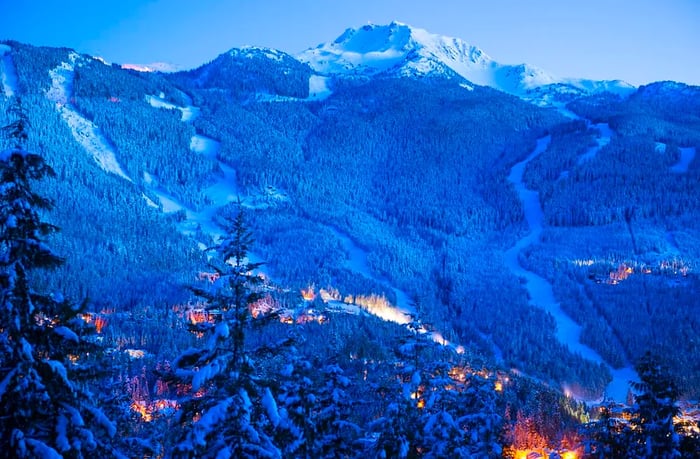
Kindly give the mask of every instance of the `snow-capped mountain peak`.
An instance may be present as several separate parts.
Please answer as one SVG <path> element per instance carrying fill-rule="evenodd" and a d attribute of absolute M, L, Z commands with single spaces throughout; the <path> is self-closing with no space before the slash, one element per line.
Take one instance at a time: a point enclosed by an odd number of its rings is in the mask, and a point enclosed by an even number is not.
<path fill-rule="evenodd" d="M 620 81 L 604 82 L 567 78 L 558 78 L 539 68 L 528 64 L 507 65 L 497 62 L 479 48 L 466 42 L 462 39 L 439 35 L 398 22 L 387 25 L 368 24 L 359 28 L 349 28 L 335 40 L 304 51 L 296 56 L 300 61 L 308 63 L 312 69 L 322 75 L 357 76 L 371 76 L 381 74 L 389 76 L 441 76 L 449 78 L 460 76 L 478 85 L 487 86 L 519 96 L 526 96 L 533 91 L 539 91 L 538 97 L 542 97 L 541 88 L 551 87 L 558 94 L 577 92 L 586 93 L 609 91 L 624 94 L 635 90 L 632 86 Z"/>
<path fill-rule="evenodd" d="M 298 57 L 301 61 L 307 62 L 317 72 L 327 74 L 340 73 L 360 75 L 372 75 L 392 70 L 404 74 L 408 73 L 422 75 L 443 71 L 445 66 L 458 73 L 471 68 L 477 69 L 489 67 L 493 61 L 482 50 L 467 43 L 460 39 L 432 34 L 422 29 L 415 28 L 399 22 L 393 22 L 388 25 L 379 25 L 369 24 L 359 28 L 349 28 L 334 41 L 302 52 Z"/>
<path fill-rule="evenodd" d="M 289 57 L 286 53 L 272 48 L 253 46 L 246 46 L 239 48 L 234 48 L 228 51 L 228 54 L 232 57 L 261 58 L 261 57 L 280 62 Z"/>

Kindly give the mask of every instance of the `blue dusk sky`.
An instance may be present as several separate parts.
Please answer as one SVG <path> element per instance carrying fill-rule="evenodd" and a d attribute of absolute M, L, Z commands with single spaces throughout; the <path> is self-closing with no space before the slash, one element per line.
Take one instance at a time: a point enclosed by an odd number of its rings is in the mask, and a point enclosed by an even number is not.
<path fill-rule="evenodd" d="M 35 45 L 70 47 L 79 52 L 102 57 L 109 62 L 143 64 L 162 62 L 186 69 L 199 66 L 231 48 L 252 45 L 276 48 L 292 54 L 336 38 L 348 27 L 359 27 L 367 23 L 387 24 L 394 20 L 438 34 L 461 38 L 480 48 L 497 61 L 506 64 L 529 63 L 557 76 L 599 79 L 621 79 L 636 85 L 670 79 L 700 86 L 700 0 L 480 0 L 430 0 L 47 0 L 2 0 L 0 7 L 0 39 L 11 39 Z"/>

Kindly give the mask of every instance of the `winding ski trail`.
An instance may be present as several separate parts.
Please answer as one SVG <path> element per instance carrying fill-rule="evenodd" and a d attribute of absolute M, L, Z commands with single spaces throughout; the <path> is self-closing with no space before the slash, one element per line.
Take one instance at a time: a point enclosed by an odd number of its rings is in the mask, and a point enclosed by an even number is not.
<path fill-rule="evenodd" d="M 577 164 L 579 165 L 594 158 L 601 149 L 610 143 L 613 133 L 608 123 L 603 123 L 591 124 L 590 121 L 587 121 L 588 126 L 596 128 L 601 133 L 596 140 L 597 145 L 591 147 L 583 154 L 578 159 Z"/>
<path fill-rule="evenodd" d="M 517 276 L 525 280 L 525 286 L 529 294 L 531 304 L 544 310 L 551 314 L 557 325 L 556 337 L 560 343 L 568 347 L 571 352 L 580 354 L 584 358 L 608 367 L 612 376 L 612 380 L 606 389 L 606 395 L 617 401 L 625 401 L 629 388 L 629 381 L 638 379 L 635 370 L 629 366 L 618 369 L 613 368 L 594 350 L 581 342 L 581 326 L 565 313 L 555 298 L 551 283 L 537 274 L 524 268 L 519 261 L 519 255 L 526 247 L 539 242 L 543 228 L 543 212 L 539 199 L 539 192 L 526 188 L 523 182 L 523 174 L 527 164 L 545 151 L 552 137 L 548 136 L 538 139 L 535 149 L 529 154 L 527 158 L 513 166 L 509 175 L 508 179 L 513 185 L 522 203 L 525 216 L 530 231 L 505 253 L 505 265 Z M 607 143 L 599 142 L 600 146 Z"/>

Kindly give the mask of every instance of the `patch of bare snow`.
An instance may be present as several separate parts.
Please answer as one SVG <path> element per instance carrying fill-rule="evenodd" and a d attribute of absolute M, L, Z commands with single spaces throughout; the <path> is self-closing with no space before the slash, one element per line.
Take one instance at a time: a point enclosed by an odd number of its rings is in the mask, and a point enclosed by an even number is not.
<path fill-rule="evenodd" d="M 217 159 L 216 158 L 218 147 L 218 142 L 215 140 L 205 136 L 198 134 L 191 138 L 190 146 L 190 150 L 199 154 L 201 154 L 213 160 Z"/>
<path fill-rule="evenodd" d="M 10 46 L 4 44 L 0 44 L 0 71 L 3 89 L 6 98 L 13 97 L 18 91 L 17 76 L 14 64 L 10 54 L 11 50 Z"/>
<path fill-rule="evenodd" d="M 309 100 L 322 100 L 327 98 L 332 93 L 327 84 L 328 80 L 328 77 L 317 75 L 311 75 L 309 79 Z"/>
<path fill-rule="evenodd" d="M 599 123 L 592 126 L 600 132 L 600 134 L 596 140 L 596 145 L 590 148 L 582 155 L 578 159 L 577 164 L 581 164 L 588 160 L 593 159 L 600 150 L 604 147 L 610 143 L 612 136 L 612 131 L 610 128 L 608 123 Z"/>
<path fill-rule="evenodd" d="M 158 95 L 160 96 L 147 95 L 146 100 L 153 108 L 163 108 L 173 110 L 179 110 L 181 113 L 181 121 L 192 121 L 199 114 L 199 108 L 190 105 L 184 106 L 179 106 L 165 100 L 163 92 Z"/>
<path fill-rule="evenodd" d="M 146 202 L 148 206 L 155 208 L 159 208 L 159 205 L 157 204 L 151 199 L 143 193 L 142 192 L 142 196 Z"/>
<path fill-rule="evenodd" d="M 687 172 L 690 164 L 695 157 L 696 153 L 696 149 L 693 147 L 689 147 L 685 148 L 680 148 L 680 158 L 678 162 L 671 167 L 671 171 L 675 173 L 681 174 Z"/>

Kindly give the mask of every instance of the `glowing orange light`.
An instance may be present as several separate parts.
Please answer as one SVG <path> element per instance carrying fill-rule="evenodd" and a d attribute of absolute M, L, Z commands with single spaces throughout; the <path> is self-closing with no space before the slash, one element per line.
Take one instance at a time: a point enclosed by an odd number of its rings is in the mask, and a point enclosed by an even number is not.
<path fill-rule="evenodd" d="M 325 289 L 320 289 L 319 293 L 324 303 L 327 303 L 331 301 L 340 301 L 341 297 L 340 292 L 336 289 L 332 287 L 328 287 Z"/>
<path fill-rule="evenodd" d="M 630 275 L 634 273 L 634 269 L 630 266 L 626 265 L 625 263 L 621 263 L 615 271 L 609 273 L 609 278 L 608 283 L 614 285 L 618 283 L 627 279 Z"/>
<path fill-rule="evenodd" d="M 305 289 L 302 289 L 301 292 L 302 298 L 306 301 L 312 301 L 316 298 L 315 290 L 313 284 Z"/>
<path fill-rule="evenodd" d="M 107 320 L 105 316 L 101 314 L 99 314 L 88 312 L 90 313 L 81 314 L 81 318 L 87 323 L 93 325 L 95 328 L 97 333 L 100 334 L 103 329 L 107 324 Z"/>
<path fill-rule="evenodd" d="M 129 406 L 132 410 L 140 415 L 143 421 L 147 422 L 151 422 L 153 419 L 152 414 L 149 409 L 145 401 L 135 401 Z"/>

